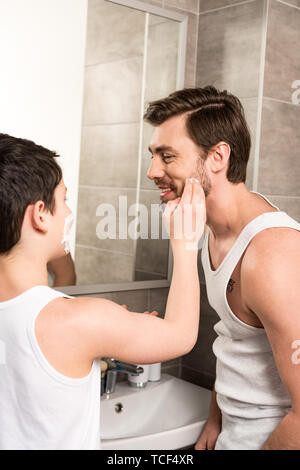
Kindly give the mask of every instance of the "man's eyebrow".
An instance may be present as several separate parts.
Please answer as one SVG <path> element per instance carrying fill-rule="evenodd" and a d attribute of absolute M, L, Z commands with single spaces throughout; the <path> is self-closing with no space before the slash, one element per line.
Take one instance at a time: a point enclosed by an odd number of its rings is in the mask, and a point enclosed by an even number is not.
<path fill-rule="evenodd" d="M 160 145 L 162 146 L 159 146 L 151 148 L 151 146 L 148 147 L 149 152 L 153 154 L 154 153 L 171 152 L 175 154 L 179 153 L 176 150 L 170 146 L 164 145 Z"/>

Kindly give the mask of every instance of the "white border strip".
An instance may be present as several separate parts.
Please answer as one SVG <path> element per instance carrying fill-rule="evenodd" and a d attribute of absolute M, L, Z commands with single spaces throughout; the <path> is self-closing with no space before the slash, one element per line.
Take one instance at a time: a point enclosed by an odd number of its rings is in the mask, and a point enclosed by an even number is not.
<path fill-rule="evenodd" d="M 268 20 L 269 4 L 269 0 L 264 0 L 263 20 L 262 29 L 262 37 L 261 42 L 259 79 L 258 100 L 257 121 L 256 125 L 255 146 L 254 162 L 253 175 L 253 184 L 252 189 L 256 192 L 258 187 L 259 165 L 260 150 L 261 138 L 262 112 L 263 102 L 264 78 L 265 65 L 266 51 L 267 38 Z"/>
<path fill-rule="evenodd" d="M 144 43 L 143 60 L 142 83 L 141 95 L 140 110 L 140 118 L 139 139 L 138 158 L 137 173 L 136 196 L 136 221 L 135 232 L 137 231 L 138 221 L 138 205 L 140 200 L 141 180 L 141 175 L 143 152 L 143 122 L 145 97 L 146 83 L 146 76 L 148 53 L 148 47 L 149 25 L 149 13 L 145 13 L 145 18 Z M 134 280 L 135 273 L 136 259 L 137 244 L 137 240 L 135 237 L 133 250 L 134 258 L 132 269 L 132 280 Z"/>

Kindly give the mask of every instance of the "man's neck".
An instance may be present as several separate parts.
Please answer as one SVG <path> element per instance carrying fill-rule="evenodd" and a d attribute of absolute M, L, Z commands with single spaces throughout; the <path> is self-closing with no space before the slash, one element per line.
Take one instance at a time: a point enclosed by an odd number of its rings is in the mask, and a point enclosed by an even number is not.
<path fill-rule="evenodd" d="M 241 231 L 252 219 L 265 212 L 272 211 L 272 207 L 262 198 L 249 191 L 243 183 L 233 184 L 226 182 L 222 185 L 216 185 L 209 194 L 206 199 L 207 215 L 207 223 L 215 240 L 223 241 L 237 238 Z"/>

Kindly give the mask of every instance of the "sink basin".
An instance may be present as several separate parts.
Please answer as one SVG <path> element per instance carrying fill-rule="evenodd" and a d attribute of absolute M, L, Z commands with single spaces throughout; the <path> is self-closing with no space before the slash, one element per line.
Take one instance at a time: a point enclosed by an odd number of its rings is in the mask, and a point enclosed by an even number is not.
<path fill-rule="evenodd" d="M 167 374 L 162 374 L 160 382 L 149 382 L 145 388 L 141 389 L 132 388 L 125 382 L 119 382 L 114 393 L 107 400 L 105 395 L 101 399 L 101 449 L 106 450 L 165 450 L 178 449 L 193 445 L 197 440 L 208 416 L 211 396 L 211 391 Z"/>

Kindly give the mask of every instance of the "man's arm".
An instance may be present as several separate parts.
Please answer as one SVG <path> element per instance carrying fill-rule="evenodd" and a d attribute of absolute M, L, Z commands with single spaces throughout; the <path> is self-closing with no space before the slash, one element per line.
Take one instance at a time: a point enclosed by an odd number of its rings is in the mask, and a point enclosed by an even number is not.
<path fill-rule="evenodd" d="M 222 425 L 222 416 L 221 411 L 217 403 L 216 393 L 213 389 L 211 398 L 210 409 L 208 419 L 202 432 L 195 446 L 195 450 L 214 450 L 216 442 L 221 431 Z"/>
<path fill-rule="evenodd" d="M 75 285 L 76 283 L 76 279 L 75 266 L 70 253 L 60 258 L 53 260 L 47 264 L 47 268 L 53 273 L 54 277 L 54 283 L 53 287 L 59 287 Z"/>
<path fill-rule="evenodd" d="M 247 305 L 257 316 L 263 324 L 272 348 L 275 360 L 280 376 L 290 395 L 292 404 L 291 410 L 282 420 L 264 445 L 264 449 L 286 450 L 300 449 L 300 364 L 293 359 L 294 348 L 295 342 L 300 339 L 300 232 L 286 228 L 276 228 L 263 231 L 255 237 L 249 246 L 242 263 L 242 284 Z"/>

